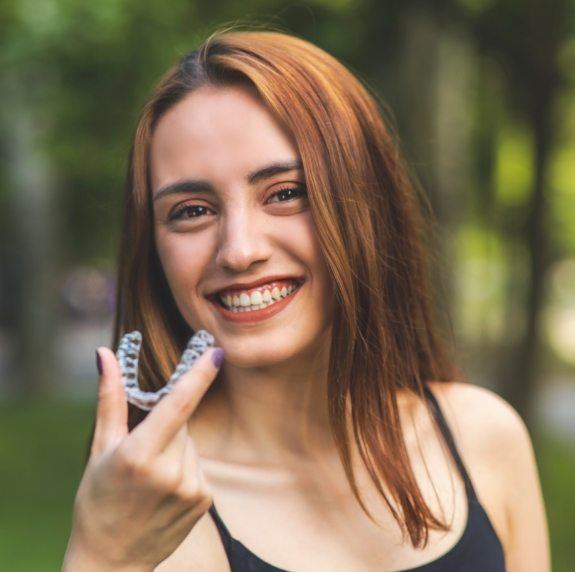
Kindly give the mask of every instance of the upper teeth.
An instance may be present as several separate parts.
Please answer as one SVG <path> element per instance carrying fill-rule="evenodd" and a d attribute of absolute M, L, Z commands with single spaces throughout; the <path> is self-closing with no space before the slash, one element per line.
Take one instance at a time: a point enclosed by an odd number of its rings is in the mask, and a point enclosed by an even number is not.
<path fill-rule="evenodd" d="M 269 305 L 285 297 L 296 289 L 296 283 L 281 287 L 275 286 L 272 288 L 266 287 L 262 290 L 253 290 L 250 295 L 246 292 L 242 292 L 233 295 L 219 296 L 220 300 L 228 307 L 246 307 L 253 306 L 257 307 Z"/>

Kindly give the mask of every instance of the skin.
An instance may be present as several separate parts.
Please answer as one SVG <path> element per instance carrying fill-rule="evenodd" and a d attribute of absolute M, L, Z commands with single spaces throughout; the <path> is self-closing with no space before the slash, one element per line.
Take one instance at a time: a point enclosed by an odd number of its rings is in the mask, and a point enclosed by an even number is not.
<path fill-rule="evenodd" d="M 118 362 L 109 348 L 99 348 L 97 352 L 100 374 L 95 430 L 90 456 L 75 499 L 72 530 L 61 570 L 89 572 L 105 570 L 123 572 L 145 572 L 152 570 L 175 550 L 209 507 L 212 499 L 193 444 L 188 435 L 186 423 L 217 374 L 213 348 L 203 354 L 190 371 L 182 376 L 173 391 L 163 399 L 140 425 L 128 434 L 128 410 Z"/>
<path fill-rule="evenodd" d="M 156 245 L 166 276 L 180 311 L 192 329 L 205 328 L 227 352 L 222 374 L 225 379 L 225 395 L 217 400 L 233 427 L 221 439 L 236 438 L 229 450 L 242 446 L 244 461 L 251 454 L 255 458 L 283 458 L 285 452 L 313 456 L 333 443 L 329 432 L 325 392 L 332 300 L 327 270 L 321 256 L 307 199 L 303 197 L 287 200 L 272 195 L 279 190 L 304 185 L 303 171 L 296 170 L 265 179 L 251 185 L 246 182 L 246 175 L 276 162 L 294 162 L 299 158 L 294 144 L 247 90 L 203 88 L 174 107 L 159 121 L 152 144 L 152 185 L 155 197 L 168 184 L 188 179 L 207 181 L 213 186 L 213 192 L 165 195 L 154 201 Z M 206 299 L 205 295 L 237 281 L 246 282 L 277 274 L 303 276 L 306 280 L 296 298 L 286 309 L 269 319 L 256 324 L 238 325 L 223 319 Z M 191 217 L 189 210 L 180 220 L 170 221 L 169 214 L 180 205 L 203 205 L 202 216 Z"/>
<path fill-rule="evenodd" d="M 181 313 L 193 329 L 208 329 L 227 353 L 217 381 L 213 383 L 214 370 L 193 368 L 178 384 L 184 386 L 179 395 L 170 394 L 134 431 L 139 440 L 125 434 L 125 406 L 112 352 L 105 353 L 108 377 L 104 373 L 98 419 L 102 427 L 94 455 L 100 470 L 88 470 L 83 481 L 108 485 L 109 505 L 99 528 L 93 524 L 97 504 L 87 485 L 77 494 L 77 516 L 70 542 L 66 570 L 135 570 L 227 572 L 230 568 L 205 502 L 212 498 L 233 536 L 266 561 L 284 570 L 365 572 L 375 570 L 400 570 L 425 564 L 447 553 L 458 541 L 466 525 L 467 505 L 463 482 L 422 403 L 400 393 L 399 402 L 404 437 L 417 483 L 432 512 L 452 526 L 448 533 L 431 530 L 427 547 L 418 550 L 402 540 L 400 529 L 372 484 L 352 446 L 353 469 L 364 500 L 381 527 L 370 521 L 353 498 L 330 434 L 325 396 L 333 296 L 306 199 L 300 198 L 280 203 L 269 199 L 280 189 L 304 184 L 302 171 L 285 172 L 249 185 L 247 175 L 272 163 L 298 160 L 296 147 L 250 90 L 237 87 L 204 87 L 183 99 L 159 120 L 152 143 L 151 166 L 156 244 L 163 268 Z M 550 571 L 545 514 L 529 433 L 515 411 L 494 393 L 467 383 L 429 383 L 436 394 L 478 495 L 504 547 L 509 572 Z M 223 320 L 205 295 L 236 281 L 247 281 L 274 274 L 299 274 L 307 279 L 294 301 L 267 321 L 240 326 Z M 116 490 L 124 478 L 131 478 L 130 487 L 141 487 L 155 502 L 190 515 L 187 532 L 168 525 L 161 542 L 153 542 L 154 502 L 144 503 L 140 515 L 133 506 L 131 533 L 124 539 L 120 520 L 113 535 L 104 535 L 108 523 L 126 511 L 126 499 Z M 168 185 L 191 179 L 211 183 L 211 192 L 162 193 Z M 130 565 L 127 547 L 142 546 L 151 543 L 147 560 Z M 137 461 L 118 475 L 103 459 L 117 459 Z M 170 222 L 170 213 L 186 204 L 185 218 Z M 115 563 L 97 561 L 112 546 L 116 552 Z M 98 529 L 82 534 L 89 524 Z"/>

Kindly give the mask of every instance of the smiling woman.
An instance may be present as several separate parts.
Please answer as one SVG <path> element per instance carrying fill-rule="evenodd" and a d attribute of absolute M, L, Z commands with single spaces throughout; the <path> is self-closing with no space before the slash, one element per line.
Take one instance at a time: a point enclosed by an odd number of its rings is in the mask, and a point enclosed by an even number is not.
<path fill-rule="evenodd" d="M 139 366 L 139 386 L 146 391 L 162 390 L 175 367 L 181 378 L 149 414 L 125 403 L 119 365 L 110 350 L 99 348 L 100 398 L 90 457 L 76 500 L 74 522 L 65 569 L 249 571 L 298 570 L 360 572 L 378 570 L 497 572 L 507 570 L 549 570 L 544 511 L 529 437 L 517 413 L 494 393 L 463 383 L 436 325 L 428 276 L 430 257 L 422 245 L 427 232 L 417 198 L 375 100 L 339 61 L 305 41 L 279 32 L 227 32 L 215 34 L 166 73 L 146 105 L 135 132 L 126 196 L 114 346 L 127 331 L 138 330 L 143 337 Z M 185 367 L 199 329 L 212 333 L 219 348 Z"/>
<path fill-rule="evenodd" d="M 294 362 L 302 352 L 319 352 L 327 343 L 325 336 L 331 321 L 333 294 L 328 286 L 328 273 L 317 241 L 300 158 L 296 147 L 252 89 L 235 84 L 227 87 L 205 85 L 186 95 L 158 120 L 151 145 L 150 177 L 154 209 L 155 248 L 170 291 L 181 315 L 194 332 L 202 327 L 213 333 L 226 352 L 229 364 L 242 368 Z M 285 340 L 290 327 L 297 335 Z"/>

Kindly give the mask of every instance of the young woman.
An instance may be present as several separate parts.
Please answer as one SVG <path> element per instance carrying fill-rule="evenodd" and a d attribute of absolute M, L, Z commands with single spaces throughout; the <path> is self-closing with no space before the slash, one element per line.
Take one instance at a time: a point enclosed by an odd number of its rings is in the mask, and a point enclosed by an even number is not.
<path fill-rule="evenodd" d="M 125 332 L 139 330 L 143 336 L 139 383 L 144 390 L 157 390 L 167 382 L 190 336 L 202 328 L 214 335 L 218 348 L 208 350 L 148 414 L 127 405 L 118 362 L 111 350 L 99 347 L 100 390 L 91 454 L 76 497 L 73 526 L 64 563 L 64 571 L 295 571 L 544 572 L 551 569 L 545 515 L 530 437 L 516 411 L 494 393 L 461 381 L 440 338 L 430 304 L 423 216 L 393 141 L 370 94 L 340 62 L 309 43 L 278 32 L 227 32 L 216 34 L 166 73 L 146 105 L 135 132 L 127 190 L 114 346 Z"/>

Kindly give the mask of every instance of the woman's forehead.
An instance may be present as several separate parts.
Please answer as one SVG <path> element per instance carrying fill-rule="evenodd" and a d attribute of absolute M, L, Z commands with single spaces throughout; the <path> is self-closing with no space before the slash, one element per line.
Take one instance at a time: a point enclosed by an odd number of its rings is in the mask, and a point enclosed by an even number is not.
<path fill-rule="evenodd" d="M 252 93 L 242 87 L 206 87 L 201 88 L 187 96 L 168 111 L 159 121 L 152 137 L 151 154 L 151 168 L 153 188 L 157 188 L 173 177 L 192 176 L 205 179 L 228 179 L 242 177 L 262 165 L 298 159 L 298 154 L 291 139 L 269 112 Z"/>

